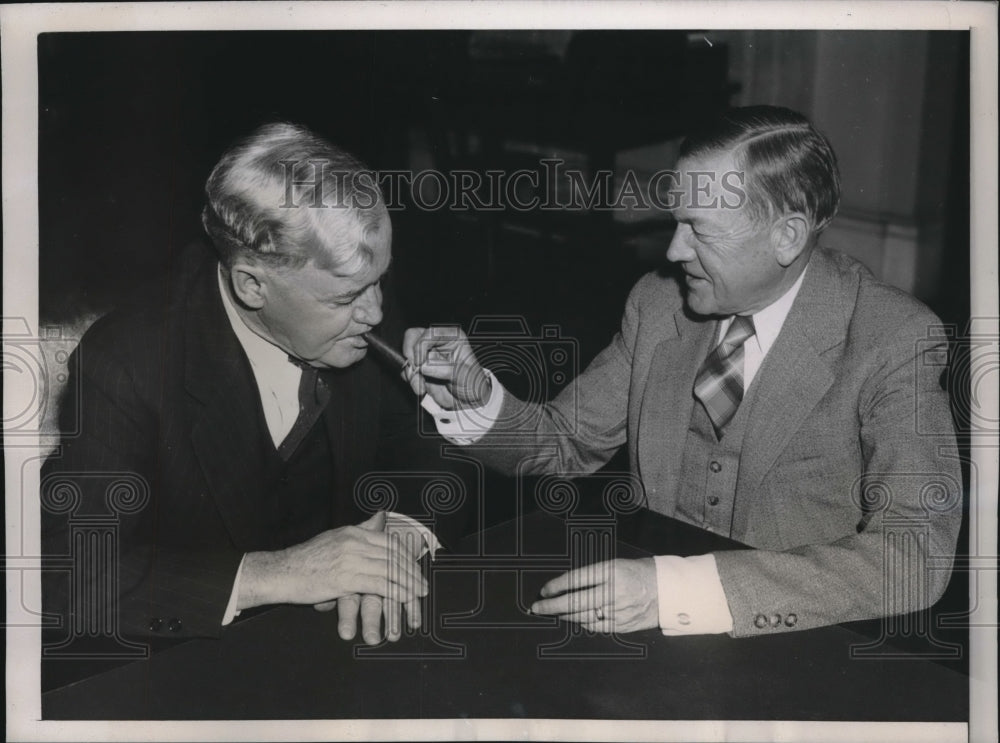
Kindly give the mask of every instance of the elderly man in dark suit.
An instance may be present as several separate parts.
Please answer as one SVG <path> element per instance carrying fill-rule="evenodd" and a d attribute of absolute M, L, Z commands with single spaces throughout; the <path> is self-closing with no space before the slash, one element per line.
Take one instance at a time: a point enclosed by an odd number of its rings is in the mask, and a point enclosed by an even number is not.
<path fill-rule="evenodd" d="M 548 582 L 532 611 L 563 617 L 597 631 L 630 631 L 658 627 L 666 634 L 721 633 L 743 636 L 782 632 L 921 609 L 936 601 L 947 585 L 950 569 L 927 570 L 929 556 L 951 564 L 961 518 L 961 488 L 947 394 L 926 354 L 942 354 L 944 343 L 927 339 L 936 317 L 912 297 L 875 279 L 860 263 L 816 244 L 839 204 L 839 178 L 834 151 L 803 116 L 783 108 L 754 107 L 734 110 L 682 143 L 672 209 L 678 226 L 666 256 L 681 269 L 679 278 L 650 274 L 637 283 L 626 305 L 621 329 L 606 349 L 557 398 L 543 405 L 518 401 L 481 368 L 461 331 L 438 328 L 408 330 L 403 349 L 419 371 L 410 382 L 446 408 L 457 408 L 444 432 L 471 447 L 485 463 L 512 472 L 578 474 L 595 471 L 626 445 L 632 470 L 641 480 L 649 508 L 741 541 L 754 549 L 682 558 L 670 555 L 585 565 Z M 934 437 L 919 434 L 917 410 L 933 431 L 945 433 Z"/>
<path fill-rule="evenodd" d="M 368 519 L 353 498 L 356 480 L 390 452 L 378 434 L 388 396 L 382 386 L 388 376 L 366 357 L 364 334 L 383 320 L 380 282 L 390 263 L 391 225 L 376 184 L 357 159 L 302 128 L 287 123 L 264 126 L 225 152 L 207 181 L 203 222 L 216 251 L 197 250 L 186 256 L 176 276 L 146 293 L 138 307 L 118 309 L 98 321 L 84 336 L 79 349 L 80 384 L 71 384 L 65 409 L 79 410 L 80 434 L 66 438 L 43 472 L 43 540 L 47 555 L 73 554 L 63 499 L 77 497 L 76 514 L 100 512 L 109 475 L 126 474 L 137 482 L 134 508 L 119 509 L 117 564 L 93 565 L 79 554 L 77 571 L 45 575 L 45 606 L 74 627 L 86 615 L 109 617 L 124 635 L 215 636 L 243 610 L 276 603 L 311 604 L 322 610 L 338 608 L 342 637 L 354 637 L 359 609 L 366 642 L 380 641 L 383 610 L 389 639 L 400 637 L 403 605 L 411 626 L 420 626 L 419 597 L 428 590 L 417 559 L 427 546 L 411 538 L 393 540 L 382 512 Z M 433 546 L 434 536 L 410 523 Z"/>

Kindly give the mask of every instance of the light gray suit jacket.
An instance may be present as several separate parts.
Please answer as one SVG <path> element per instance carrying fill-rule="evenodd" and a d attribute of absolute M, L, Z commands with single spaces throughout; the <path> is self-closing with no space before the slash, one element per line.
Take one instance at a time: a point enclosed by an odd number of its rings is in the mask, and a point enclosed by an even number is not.
<path fill-rule="evenodd" d="M 841 254 L 817 249 L 783 328 L 754 379 L 739 468 L 731 537 L 756 549 L 715 553 L 737 636 L 801 629 L 927 608 L 939 598 L 947 583 L 962 515 L 961 478 L 947 393 L 939 384 L 948 349 L 942 336 L 929 331 L 941 322 L 916 299 L 875 279 L 861 264 Z M 650 505 L 670 516 L 684 483 L 679 479 L 686 436 L 692 412 L 694 378 L 713 341 L 717 322 L 686 313 L 679 283 L 651 273 L 637 283 L 628 300 L 620 332 L 585 370 L 549 404 L 525 402 L 508 395 L 497 426 L 473 448 L 487 464 L 511 473 L 582 473 L 597 470 L 627 443 L 631 470 L 640 478 Z M 793 627 L 781 620 L 795 614 Z M 522 421 L 535 421 L 527 431 Z"/>

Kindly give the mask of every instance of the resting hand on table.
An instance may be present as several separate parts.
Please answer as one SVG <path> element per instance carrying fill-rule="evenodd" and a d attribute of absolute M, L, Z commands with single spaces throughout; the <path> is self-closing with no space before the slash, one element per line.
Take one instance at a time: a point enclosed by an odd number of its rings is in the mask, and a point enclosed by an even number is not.
<path fill-rule="evenodd" d="M 343 640 L 353 640 L 357 631 L 357 619 L 360 612 L 362 637 L 368 645 L 378 644 L 382 638 L 382 621 L 384 616 L 385 637 L 391 642 L 399 640 L 402 634 L 402 606 L 405 606 L 407 621 L 411 630 L 419 629 L 423 623 L 419 598 L 402 604 L 393 599 L 372 594 L 359 595 L 353 594 L 340 599 L 322 603 L 315 606 L 318 611 L 338 610 L 338 633 Z"/>
<path fill-rule="evenodd" d="M 400 604 L 405 604 L 411 626 L 420 626 L 419 598 L 428 592 L 427 582 L 413 553 L 398 537 L 384 532 L 385 514 L 379 513 L 360 525 L 328 530 L 306 541 L 283 550 L 247 553 L 239 586 L 238 609 L 277 603 L 313 604 L 322 610 L 332 609 L 337 601 L 341 601 L 339 626 L 342 636 L 353 637 L 358 613 L 362 615 L 362 631 L 367 640 L 385 612 L 390 638 L 399 627 Z"/>
<path fill-rule="evenodd" d="M 408 380 L 417 395 L 429 394 L 434 401 L 443 408 L 450 410 L 460 408 L 481 407 L 489 400 L 491 388 L 489 379 L 476 357 L 465 333 L 458 326 L 439 326 L 428 328 L 411 328 L 405 332 L 402 353 L 410 361 L 417 373 L 411 374 Z"/>
<path fill-rule="evenodd" d="M 382 638 L 382 622 L 383 616 L 385 621 L 385 636 L 391 643 L 399 640 L 402 634 L 402 610 L 404 606 L 409 627 L 414 630 L 419 629 L 422 624 L 422 611 L 419 597 L 402 603 L 397 598 L 372 594 L 351 594 L 341 598 L 316 604 L 314 608 L 319 611 L 338 610 L 338 633 L 343 640 L 353 640 L 357 631 L 357 620 L 360 612 L 363 641 L 370 645 L 378 644 Z M 412 551 L 403 542 L 398 533 L 390 536 L 395 550 L 404 550 L 412 558 Z"/>
<path fill-rule="evenodd" d="M 540 591 L 541 598 L 532 605 L 531 612 L 535 614 L 552 615 L 564 620 L 577 622 L 590 631 L 623 633 L 659 627 L 656 566 L 652 557 L 634 560 L 620 559 L 597 563 L 567 572 L 545 584 Z"/>

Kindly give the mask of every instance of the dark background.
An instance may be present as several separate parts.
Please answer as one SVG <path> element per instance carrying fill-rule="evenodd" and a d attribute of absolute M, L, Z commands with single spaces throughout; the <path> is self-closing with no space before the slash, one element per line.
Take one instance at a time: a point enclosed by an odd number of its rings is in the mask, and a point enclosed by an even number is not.
<path fill-rule="evenodd" d="M 947 236 L 945 255 L 918 256 L 918 272 L 932 277 L 909 287 L 946 321 L 963 323 L 968 314 L 968 35 L 939 32 L 883 33 L 754 32 L 751 40 L 721 31 L 711 48 L 684 31 L 540 32 L 387 31 L 383 32 L 233 32 L 43 34 L 39 38 L 40 311 L 44 322 L 68 323 L 87 312 L 101 312 L 118 303 L 141 278 L 164 271 L 183 247 L 203 237 L 199 219 L 204 179 L 224 147 L 262 122 L 281 119 L 302 123 L 360 156 L 372 169 L 518 168 L 533 160 L 510 151 L 512 142 L 537 146 L 539 153 L 579 153 L 590 168 L 614 167 L 614 152 L 676 139 L 700 117 L 730 102 L 800 104 L 807 89 L 811 109 L 823 111 L 832 96 L 860 136 L 839 137 L 835 122 L 816 122 L 832 139 L 845 171 L 845 213 L 862 214 L 873 223 L 895 221 L 921 226 L 929 211 L 940 213 L 935 226 Z M 426 211 L 410 207 L 393 213 L 395 282 L 405 323 L 462 321 L 487 313 L 520 314 L 533 334 L 544 322 L 579 340 L 583 362 L 598 351 L 616 329 L 624 296 L 640 273 L 663 264 L 670 225 L 636 228 L 596 213 L 533 214 Z M 826 68 L 860 48 L 907 55 L 916 34 L 923 36 L 926 70 L 920 120 L 880 121 L 886 102 L 873 90 L 847 88 L 849 69 L 842 90 L 813 90 Z M 903 173 L 866 203 L 851 194 L 851 160 L 877 160 L 876 125 L 892 136 L 920 128 L 919 152 L 939 152 L 938 167 Z M 920 192 L 933 191 L 934 204 L 920 196 L 902 208 L 890 198 L 909 175 Z M 745 66 L 746 46 L 761 48 L 768 39 L 783 42 L 777 63 L 757 57 Z M 812 66 L 812 80 L 758 80 Z"/>

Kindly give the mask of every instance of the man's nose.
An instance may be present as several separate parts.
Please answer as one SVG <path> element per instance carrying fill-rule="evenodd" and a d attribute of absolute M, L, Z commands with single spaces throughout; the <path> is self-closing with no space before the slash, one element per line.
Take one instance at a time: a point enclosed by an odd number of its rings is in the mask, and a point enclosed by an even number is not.
<path fill-rule="evenodd" d="M 672 262 L 687 262 L 695 259 L 695 252 L 688 242 L 686 233 L 688 229 L 685 224 L 678 224 L 675 232 L 666 252 L 666 258 Z"/>
<path fill-rule="evenodd" d="M 380 287 L 374 286 L 368 289 L 358 300 L 354 312 L 354 320 L 360 324 L 375 326 L 382 322 L 383 316 L 381 305 L 382 303 L 382 293 Z"/>

